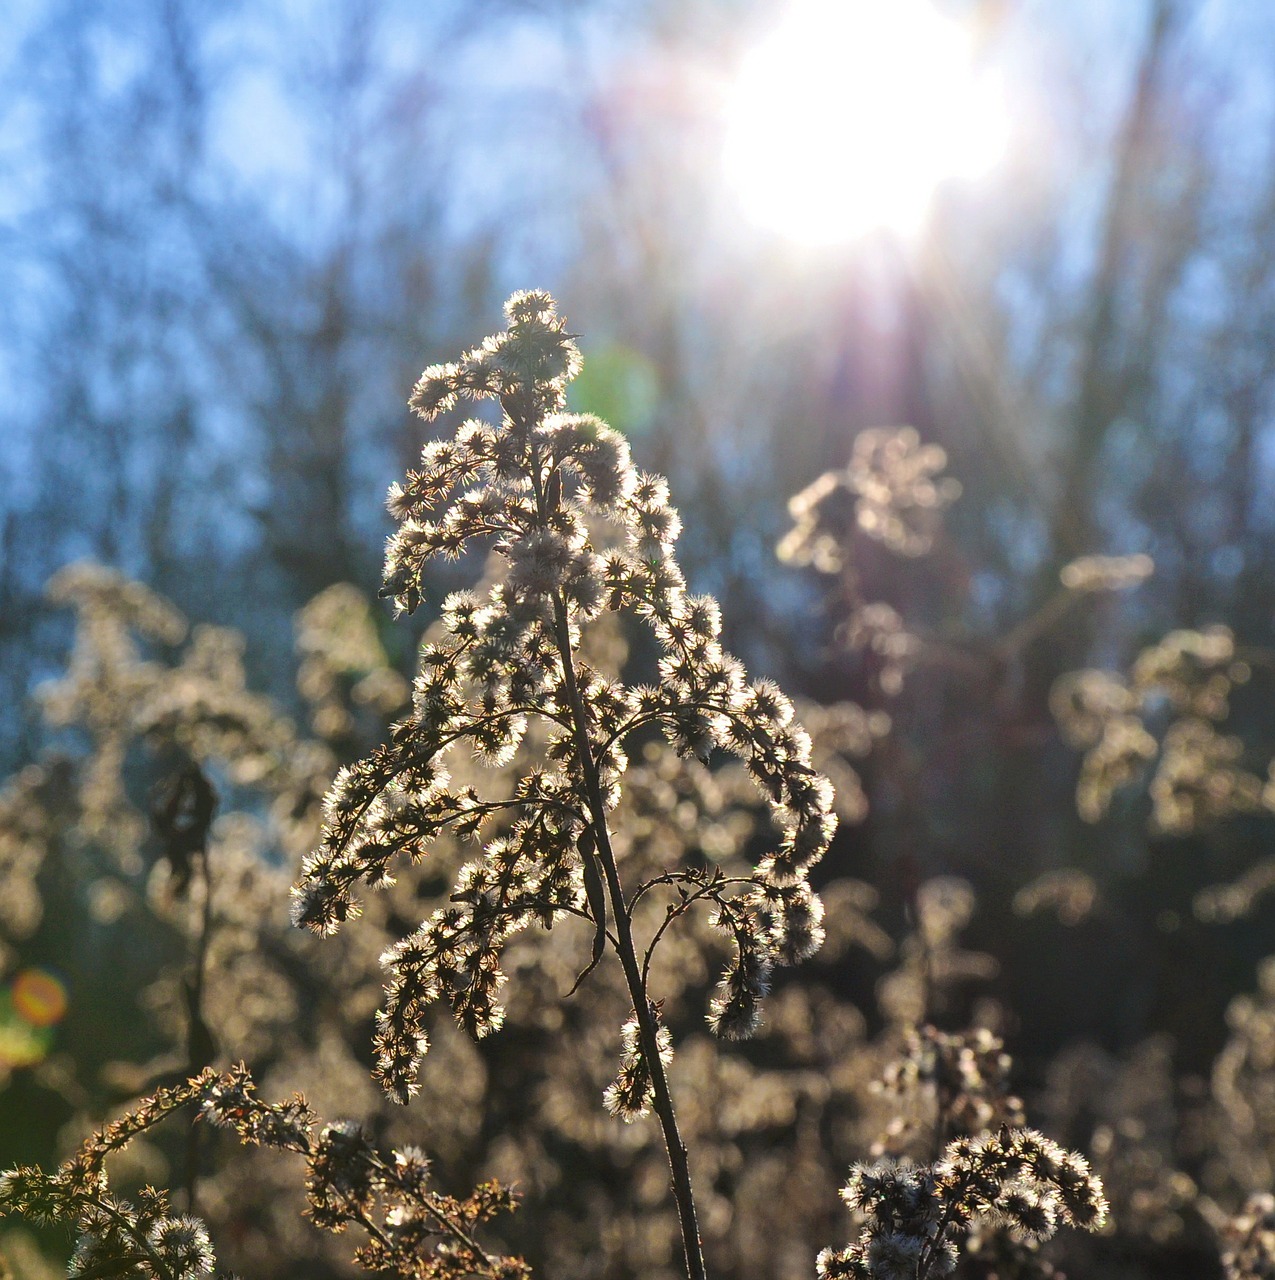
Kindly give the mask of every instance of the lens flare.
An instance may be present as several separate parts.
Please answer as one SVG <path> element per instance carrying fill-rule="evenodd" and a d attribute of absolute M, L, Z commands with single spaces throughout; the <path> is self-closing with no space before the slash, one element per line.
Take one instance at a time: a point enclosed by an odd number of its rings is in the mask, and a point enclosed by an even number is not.
<path fill-rule="evenodd" d="M 68 1005 L 68 998 L 65 986 L 57 976 L 46 970 L 31 967 L 16 975 L 11 988 L 12 1007 L 17 1016 L 34 1028 L 44 1028 L 53 1026 L 65 1016 Z"/>
<path fill-rule="evenodd" d="M 1007 116 L 1000 86 L 987 74 L 976 74 L 969 34 L 922 0 L 799 0 L 743 62 L 727 107 L 724 165 L 729 180 L 752 219 L 797 240 L 817 244 L 848 240 L 881 227 L 908 235 L 921 227 L 937 186 L 948 177 L 975 177 L 997 161 L 1007 141 Z"/>

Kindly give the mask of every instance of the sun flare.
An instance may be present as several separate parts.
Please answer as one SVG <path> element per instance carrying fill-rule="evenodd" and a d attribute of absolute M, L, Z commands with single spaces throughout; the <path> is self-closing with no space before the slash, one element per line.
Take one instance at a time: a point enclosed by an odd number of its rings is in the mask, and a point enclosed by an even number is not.
<path fill-rule="evenodd" d="M 847 240 L 881 227 L 907 235 L 920 228 L 937 185 L 948 177 L 975 177 L 996 162 L 1006 141 L 1007 121 L 998 83 L 975 70 L 969 33 L 922 0 L 799 0 L 744 60 L 726 107 L 725 172 L 750 218 L 803 243 L 822 244 Z"/>

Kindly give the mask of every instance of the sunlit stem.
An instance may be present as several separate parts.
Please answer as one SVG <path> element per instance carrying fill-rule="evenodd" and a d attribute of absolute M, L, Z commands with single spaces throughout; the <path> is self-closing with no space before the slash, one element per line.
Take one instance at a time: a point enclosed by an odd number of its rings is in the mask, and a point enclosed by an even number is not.
<path fill-rule="evenodd" d="M 578 756 L 581 764 L 596 843 L 595 855 L 601 862 L 615 925 L 615 938 L 638 1025 L 641 1047 L 651 1078 L 655 1110 L 662 1127 L 682 1233 L 688 1277 L 692 1280 L 706 1280 L 686 1146 L 682 1141 L 658 1043 L 658 1027 L 648 997 L 631 930 L 631 924 L 610 840 L 600 780 L 588 739 L 584 705 L 576 683 L 567 612 L 559 594 L 555 593 L 555 623 Z"/>
<path fill-rule="evenodd" d="M 197 1075 L 208 1064 L 206 1051 L 208 1035 L 203 1006 L 207 973 L 207 960 L 213 924 L 213 883 L 208 851 L 206 846 L 193 860 L 200 874 L 203 895 L 200 907 L 188 989 L 187 1070 L 189 1076 Z M 187 1132 L 185 1156 L 186 1211 L 192 1215 L 198 1212 L 198 1185 L 200 1162 L 200 1127 L 192 1124 Z"/>
<path fill-rule="evenodd" d="M 555 635 L 571 717 L 574 745 L 584 779 L 587 801 L 596 844 L 593 856 L 597 857 L 602 869 L 615 928 L 613 943 L 620 958 L 639 1031 L 639 1040 L 651 1079 L 654 1108 L 662 1129 L 678 1213 L 689 1280 L 707 1280 L 691 1180 L 687 1148 L 681 1138 L 669 1084 L 660 1055 L 656 1017 L 650 1003 L 631 928 L 630 917 L 610 840 L 600 776 L 588 734 L 588 714 L 578 687 L 567 607 L 560 591 L 553 592 Z M 538 462 L 533 456 L 531 471 L 538 513 L 543 521 L 547 513 Z"/>

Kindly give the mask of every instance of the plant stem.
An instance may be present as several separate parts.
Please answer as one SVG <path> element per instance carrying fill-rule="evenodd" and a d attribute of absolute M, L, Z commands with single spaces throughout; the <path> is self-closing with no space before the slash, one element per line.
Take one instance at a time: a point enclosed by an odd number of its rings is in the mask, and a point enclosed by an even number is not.
<path fill-rule="evenodd" d="M 196 859 L 202 881 L 203 896 L 189 982 L 189 1000 L 187 1038 L 187 1072 L 189 1076 L 197 1075 L 208 1064 L 208 1031 L 203 1014 L 203 1001 L 207 971 L 207 959 L 213 923 L 213 887 L 207 845 Z M 192 1124 L 187 1134 L 185 1156 L 186 1211 L 192 1215 L 198 1212 L 197 1200 L 200 1158 L 200 1134 L 198 1126 Z"/>
<path fill-rule="evenodd" d="M 686 1147 L 681 1138 L 667 1078 L 659 1053 L 657 1020 L 649 999 L 633 939 L 629 914 L 610 841 L 600 779 L 587 732 L 587 714 L 576 679 L 567 611 L 560 593 L 554 592 L 554 610 L 556 635 L 572 717 L 576 750 L 583 773 L 596 844 L 595 853 L 602 867 L 615 926 L 615 941 L 638 1024 L 641 1047 L 650 1074 L 656 1113 L 661 1123 L 680 1222 L 689 1280 L 706 1280 Z"/>
<path fill-rule="evenodd" d="M 600 776 L 588 733 L 589 717 L 577 681 L 568 610 L 560 588 L 552 593 L 555 636 L 571 713 L 571 730 L 584 782 L 595 843 L 593 854 L 601 865 L 615 928 L 613 943 L 621 961 L 639 1032 L 639 1041 L 651 1078 L 654 1108 L 662 1128 L 682 1236 L 688 1280 L 707 1280 L 693 1195 L 687 1149 L 680 1135 L 668 1080 L 659 1053 L 657 1014 L 649 999 L 631 928 L 631 922 L 610 840 Z M 546 495 L 546 479 L 536 444 L 528 447 L 528 470 L 540 523 L 548 526 L 548 506 L 559 501 Z M 503 403 L 511 418 L 530 435 L 529 419 L 524 407 L 511 400 Z M 606 921 L 594 922 L 602 930 Z"/>
<path fill-rule="evenodd" d="M 957 1204 L 967 1188 L 973 1171 L 966 1169 L 954 1193 L 948 1201 L 934 1235 L 927 1240 L 918 1263 L 917 1280 L 926 1280 L 932 1268 L 933 1262 L 944 1242 L 946 1232 L 952 1221 Z"/>

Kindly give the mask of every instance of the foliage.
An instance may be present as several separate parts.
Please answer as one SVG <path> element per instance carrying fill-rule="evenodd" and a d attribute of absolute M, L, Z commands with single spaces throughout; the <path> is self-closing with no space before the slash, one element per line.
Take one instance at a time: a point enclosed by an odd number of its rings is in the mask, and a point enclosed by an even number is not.
<path fill-rule="evenodd" d="M 76 1229 L 75 1275 L 211 1275 L 214 1250 L 244 1274 L 349 1274 L 348 1251 L 327 1236 L 356 1228 L 358 1265 L 401 1276 L 690 1275 L 801 1276 L 826 1276 L 1102 1276 L 1166 1274 L 1166 1258 L 1214 1275 L 1266 1274 L 1275 1126 L 1271 1121 L 1270 974 L 1234 1003 L 1208 1086 L 1177 1078 L 1170 1051 L 1149 1041 L 1121 1059 L 1079 1046 L 1053 1058 L 1046 1087 L 1017 1072 L 1004 1043 L 1013 1030 L 991 938 L 963 939 L 982 904 L 974 885 L 955 875 L 918 877 L 898 902 L 847 870 L 849 843 L 820 865 L 839 817 L 851 840 L 912 719 L 908 700 L 933 677 L 1002 670 L 1088 601 L 1146 578 L 1146 558 L 1088 557 L 1065 568 L 1057 597 L 987 648 L 904 621 L 873 628 L 852 542 L 860 534 L 913 564 L 944 553 L 943 511 L 958 495 L 942 453 L 910 431 L 872 431 L 849 468 L 801 497 L 784 555 L 833 577 L 846 612 L 839 635 L 876 675 L 879 705 L 795 705 L 724 652 L 717 605 L 688 591 L 673 550 L 680 524 L 665 481 L 634 468 L 626 441 L 595 418 L 566 412 L 564 392 L 580 356 L 547 294 L 511 298 L 506 332 L 421 377 L 412 404 L 429 421 L 462 398 L 494 401 L 497 412 L 426 445 L 419 467 L 393 489 L 384 593 L 406 614 L 433 610 L 435 563 L 485 542 L 493 551 L 476 589 L 448 593 L 425 632 L 411 690 L 390 667 L 372 613 L 353 587 L 331 588 L 298 615 L 300 718 L 250 690 L 235 635 L 187 623 L 156 594 L 98 567 L 65 569 L 49 590 L 80 619 L 68 670 L 40 698 L 64 750 L 22 770 L 0 796 L 0 975 L 9 979 L 7 1091 L 70 1117 L 57 1157 L 22 1157 L 0 1182 L 7 1212 Z M 1059 684 L 1055 702 L 1094 751 L 1120 715 L 1161 736 L 1152 804 L 1178 722 L 1222 726 L 1256 654 L 1204 630 L 1147 647 L 1127 679 L 1083 675 Z M 1238 756 L 1199 751 L 1190 780 L 1175 772 L 1172 834 L 1262 811 L 1261 785 L 1231 786 Z M 1107 909 L 1112 886 L 1074 867 L 1013 887 L 1025 928 L 1045 911 L 1073 930 Z M 1240 879 L 1196 903 L 1231 919 L 1253 910 L 1261 886 Z M 143 1035 L 116 1024 L 120 983 L 142 991 Z M 286 885 L 300 865 L 291 913 L 309 932 L 286 927 Z M 19 1267 L 22 1241 L 11 1229 L 0 1242 Z M 201 1121 L 158 1125 L 186 1107 Z M 97 1118 L 141 1094 L 114 1123 Z"/>

